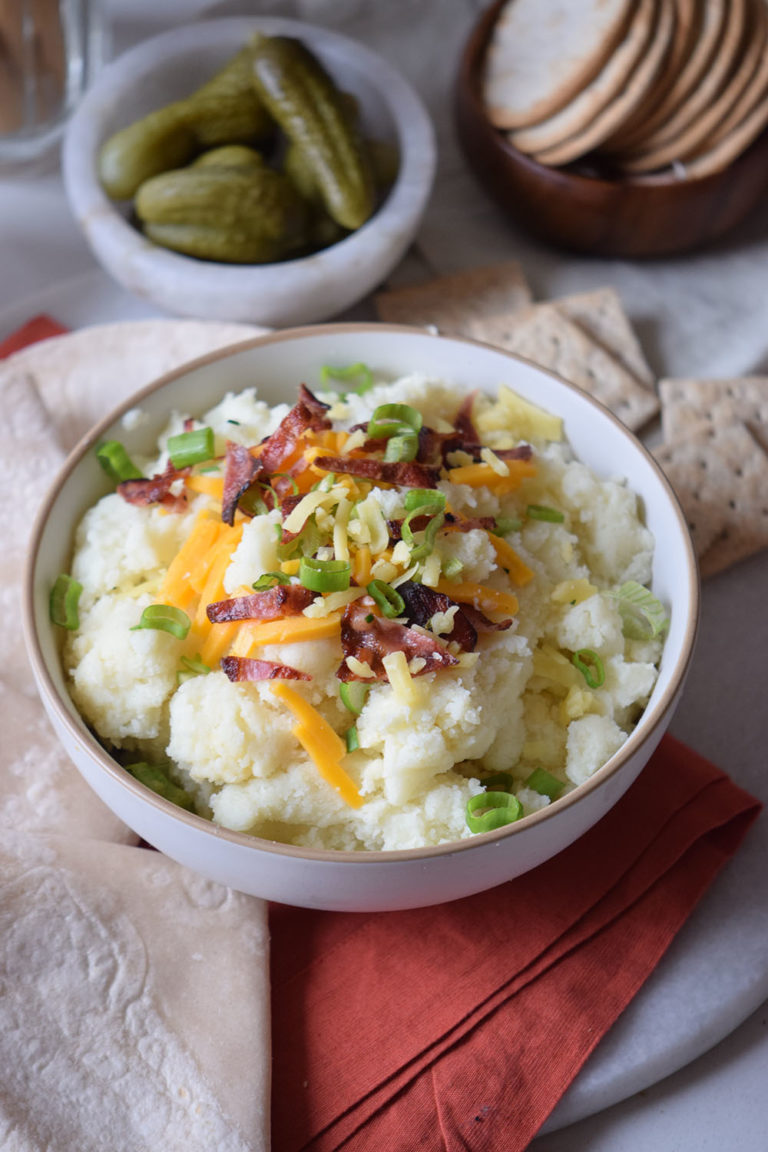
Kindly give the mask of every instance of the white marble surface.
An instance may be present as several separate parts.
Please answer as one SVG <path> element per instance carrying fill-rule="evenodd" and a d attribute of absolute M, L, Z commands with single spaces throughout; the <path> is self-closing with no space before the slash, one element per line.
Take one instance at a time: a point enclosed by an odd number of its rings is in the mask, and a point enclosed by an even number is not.
<path fill-rule="evenodd" d="M 440 158 L 435 191 L 415 249 L 397 274 L 402 279 L 513 256 L 522 260 L 538 297 L 613 283 L 620 291 L 658 374 L 717 375 L 768 370 L 768 208 L 714 249 L 691 258 L 634 264 L 563 257 L 519 235 L 486 199 L 466 169 L 454 141 L 450 113 L 450 86 L 460 46 L 481 4 L 468 0 L 391 0 L 387 5 L 357 0 L 210 4 L 200 0 L 169 0 L 163 7 L 145 0 L 110 0 L 115 45 L 118 50 L 183 18 L 257 11 L 318 21 L 365 41 L 398 65 L 420 92 L 436 121 Z M 701 904 L 644 990 L 610 1033 L 558 1109 L 551 1123 L 569 1125 L 539 1136 L 533 1147 L 541 1152 L 694 1152 L 761 1152 L 767 1145 L 768 1007 L 754 998 L 767 967 L 768 845 L 761 825 Z M 702 634 L 688 688 L 672 731 L 726 769 L 747 788 L 768 800 L 764 746 L 768 554 L 712 581 L 705 587 Z M 29 314 L 29 301 L 58 303 L 62 320 L 78 323 L 152 314 L 146 305 L 120 295 L 103 281 L 69 215 L 56 172 L 33 179 L 0 181 L 0 335 Z M 682 1066 L 682 1070 L 637 1093 L 639 1073 L 649 1084 Z M 649 1016 L 644 1004 L 654 1000 L 662 1008 Z M 370 316 L 370 304 L 364 301 L 354 312 Z M 609 1108 L 627 1090 L 637 1094 Z M 711 1049 L 683 1068 L 691 1056 Z M 581 1120 L 596 1107 L 607 1109 Z"/>

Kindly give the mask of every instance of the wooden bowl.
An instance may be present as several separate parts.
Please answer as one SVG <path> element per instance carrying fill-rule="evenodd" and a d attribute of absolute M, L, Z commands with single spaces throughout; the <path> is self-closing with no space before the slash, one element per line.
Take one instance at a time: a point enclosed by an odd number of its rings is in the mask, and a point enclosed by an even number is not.
<path fill-rule="evenodd" d="M 494 25 L 506 0 L 496 0 L 481 16 L 468 39 L 460 63 L 455 96 L 456 123 L 459 139 L 468 161 L 486 190 L 512 219 L 556 246 L 601 257 L 653 257 L 688 251 L 711 242 L 741 221 L 768 190 L 768 130 L 722 172 L 692 180 L 664 175 L 636 179 L 587 175 L 571 167 L 557 168 L 545 166 L 516 149 L 488 119 L 482 95 L 482 69 Z"/>

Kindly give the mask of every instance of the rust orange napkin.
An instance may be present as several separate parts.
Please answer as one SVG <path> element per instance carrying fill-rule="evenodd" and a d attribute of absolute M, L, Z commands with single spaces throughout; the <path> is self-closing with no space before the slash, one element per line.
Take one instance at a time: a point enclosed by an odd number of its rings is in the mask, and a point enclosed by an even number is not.
<path fill-rule="evenodd" d="M 51 337 L 65 334 L 68 330 L 53 319 L 45 315 L 40 315 L 32 318 L 16 331 L 0 342 L 0 359 L 8 357 L 14 353 L 30 345 Z"/>
<path fill-rule="evenodd" d="M 518 1152 L 529 1144 L 594 1047 L 645 981 L 705 890 L 734 853 L 761 806 L 713 765 L 668 735 L 642 774 L 618 805 L 579 841 L 531 873 L 485 893 L 434 908 L 391 913 L 347 915 L 274 906 L 272 910 L 273 1152 L 328 1151 L 391 1152 L 419 1147 L 420 1152 Z"/>

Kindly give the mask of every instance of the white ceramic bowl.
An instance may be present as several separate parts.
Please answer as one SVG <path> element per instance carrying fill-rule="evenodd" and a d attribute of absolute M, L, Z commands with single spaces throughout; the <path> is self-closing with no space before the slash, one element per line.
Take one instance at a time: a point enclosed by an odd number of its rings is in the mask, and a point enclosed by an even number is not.
<path fill-rule="evenodd" d="M 97 259 L 122 286 L 172 314 L 282 326 L 315 322 L 339 313 L 373 290 L 399 261 L 416 232 L 432 186 L 436 153 L 432 124 L 418 96 L 397 71 L 370 49 L 344 36 L 304 23 L 278 17 L 219 19 L 180 28 L 144 42 L 104 69 L 73 117 L 64 138 L 62 172 L 70 207 Z M 126 205 L 110 202 L 98 182 L 96 163 L 100 147 L 112 133 L 152 110 L 191 93 L 240 49 L 255 31 L 300 38 L 318 56 L 340 87 L 357 97 L 364 131 L 371 137 L 396 143 L 401 158 L 397 179 L 376 213 L 360 229 L 337 244 L 308 257 L 267 265 L 228 265 L 196 260 L 155 246 L 128 222 Z"/>
<path fill-rule="evenodd" d="M 605 814 L 636 778 L 654 750 L 671 718 L 692 654 L 698 616 L 698 576 L 686 524 L 673 493 L 653 459 L 619 421 L 584 393 L 526 362 L 485 345 L 435 336 L 412 329 L 379 325 L 334 325 L 276 333 L 206 357 L 150 386 L 99 425 L 71 455 L 45 503 L 35 526 L 25 583 L 25 625 L 29 653 L 42 700 L 61 739 L 78 769 L 106 804 L 143 838 L 188 867 L 233 888 L 288 904 L 343 910 L 382 910 L 429 905 L 472 894 L 524 873 L 566 847 Z M 557 803 L 504 828 L 452 844 L 410 851 L 358 853 L 309 850 L 266 841 L 222 829 L 165 801 L 141 785 L 112 760 L 88 730 L 69 698 L 60 666 L 56 634 L 48 615 L 49 590 L 59 572 L 68 570 L 75 526 L 83 513 L 109 488 L 92 449 L 99 439 L 118 436 L 130 452 L 150 449 L 171 408 L 202 413 L 225 393 L 259 382 L 260 395 L 269 403 L 294 397 L 298 381 L 317 384 L 321 365 L 360 362 L 393 377 L 417 370 L 494 392 L 501 382 L 564 418 L 566 434 L 580 458 L 602 476 L 624 476 L 639 495 L 656 542 L 653 588 L 670 609 L 671 620 L 658 679 L 643 717 L 622 748 L 590 780 Z M 129 433 L 118 424 L 121 413 L 139 403 L 150 419 Z"/>

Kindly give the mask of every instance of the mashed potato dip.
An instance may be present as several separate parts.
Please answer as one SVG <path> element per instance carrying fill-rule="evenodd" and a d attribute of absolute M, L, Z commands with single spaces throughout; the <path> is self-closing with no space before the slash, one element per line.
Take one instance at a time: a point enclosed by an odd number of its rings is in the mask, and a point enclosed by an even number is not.
<path fill-rule="evenodd" d="M 559 420 L 502 386 L 494 398 L 417 374 L 384 384 L 359 365 L 325 374 L 356 377 L 359 385 L 347 393 L 299 388 L 296 403 L 269 408 L 252 388 L 226 397 L 198 420 L 174 412 L 152 459 L 129 459 L 118 440 L 99 448 L 100 459 L 117 480 L 116 489 L 88 511 L 77 530 L 72 566 L 52 594 L 52 617 L 64 626 L 63 658 L 74 702 L 99 739 L 127 770 L 159 792 L 229 829 L 313 848 L 367 850 L 408 849 L 454 841 L 516 820 L 555 801 L 590 778 L 625 743 L 653 689 L 663 642 L 664 612 L 649 591 L 654 539 L 641 521 L 636 497 L 621 478 L 601 479 L 573 456 Z"/>

